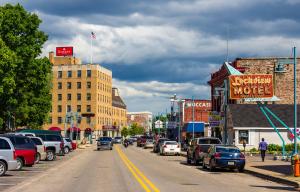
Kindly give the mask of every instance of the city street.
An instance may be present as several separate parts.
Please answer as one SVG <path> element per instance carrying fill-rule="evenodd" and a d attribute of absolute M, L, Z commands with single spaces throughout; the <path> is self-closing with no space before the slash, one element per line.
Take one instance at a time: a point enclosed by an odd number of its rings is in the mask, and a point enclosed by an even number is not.
<path fill-rule="evenodd" d="M 93 146 L 82 151 L 75 156 L 61 163 L 46 171 L 26 180 L 20 184 L 10 188 L 6 191 L 38 192 L 57 191 L 73 192 L 86 191 L 101 191 L 110 192 L 129 191 L 133 192 L 142 191 L 168 191 L 172 192 L 193 191 L 218 191 L 222 188 L 222 192 L 243 191 L 294 191 L 294 188 L 263 180 L 243 173 L 231 172 L 222 170 L 211 173 L 203 170 L 199 167 L 185 165 L 185 157 L 171 156 L 159 156 L 151 152 L 150 149 L 147 150 L 133 146 L 126 148 L 120 145 L 115 145 L 113 151 L 97 151 Z"/>

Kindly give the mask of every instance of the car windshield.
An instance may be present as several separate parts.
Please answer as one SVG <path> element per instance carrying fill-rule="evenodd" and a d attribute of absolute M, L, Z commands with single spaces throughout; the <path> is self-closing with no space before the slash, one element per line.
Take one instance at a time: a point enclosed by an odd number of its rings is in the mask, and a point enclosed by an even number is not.
<path fill-rule="evenodd" d="M 175 141 L 169 141 L 164 143 L 166 144 L 164 145 L 177 145 L 177 142 Z"/>
<path fill-rule="evenodd" d="M 216 152 L 229 153 L 240 153 L 240 150 L 237 148 L 223 147 L 217 147 L 216 150 Z"/>
<path fill-rule="evenodd" d="M 31 138 L 31 139 L 34 143 L 36 145 L 42 145 L 42 141 L 41 143 L 40 139 L 36 138 Z"/>
<path fill-rule="evenodd" d="M 102 137 L 98 140 L 103 141 L 111 141 L 113 139 L 109 137 Z"/>
<path fill-rule="evenodd" d="M 199 144 L 221 144 L 220 140 L 218 139 L 214 139 L 208 138 L 210 139 L 199 139 Z"/>

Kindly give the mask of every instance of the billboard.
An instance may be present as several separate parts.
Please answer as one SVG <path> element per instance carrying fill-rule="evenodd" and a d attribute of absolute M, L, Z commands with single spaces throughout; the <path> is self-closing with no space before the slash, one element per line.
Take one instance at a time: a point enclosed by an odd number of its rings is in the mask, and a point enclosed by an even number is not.
<path fill-rule="evenodd" d="M 73 47 L 56 47 L 56 56 L 73 56 Z"/>
<path fill-rule="evenodd" d="M 274 93 L 273 86 L 273 75 L 269 74 L 251 74 L 247 75 L 233 75 L 229 76 L 230 99 L 234 99 L 253 98 L 269 98 L 273 97 Z"/>

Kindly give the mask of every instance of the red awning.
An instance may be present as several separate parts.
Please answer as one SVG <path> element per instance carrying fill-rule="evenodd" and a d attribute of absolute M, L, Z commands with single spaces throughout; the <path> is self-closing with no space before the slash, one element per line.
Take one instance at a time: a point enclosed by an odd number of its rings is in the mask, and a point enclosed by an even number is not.
<path fill-rule="evenodd" d="M 74 127 L 70 128 L 68 128 L 67 131 L 70 132 L 80 132 L 81 131 L 80 128 Z"/>
<path fill-rule="evenodd" d="M 86 127 L 85 132 L 92 132 L 92 129 L 91 128 L 87 128 Z"/>
<path fill-rule="evenodd" d="M 61 128 L 57 127 L 51 127 L 47 130 L 54 131 L 61 131 Z"/>

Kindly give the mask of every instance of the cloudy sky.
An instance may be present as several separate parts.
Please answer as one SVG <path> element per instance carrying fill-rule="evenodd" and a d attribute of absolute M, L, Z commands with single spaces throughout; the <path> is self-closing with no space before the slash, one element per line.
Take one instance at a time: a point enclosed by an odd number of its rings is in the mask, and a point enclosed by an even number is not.
<path fill-rule="evenodd" d="M 200 99 L 210 99 L 210 89 L 207 84 L 211 73 L 217 70 L 226 59 L 226 39 L 229 38 L 229 61 L 239 57 L 291 56 L 291 46 L 300 46 L 300 0 L 163 0 L 53 0 L 49 1 L 33 0 L 18 1 L 14 0 L 0 0 L 0 4 L 20 2 L 27 10 L 37 13 L 43 21 L 41 29 L 49 35 L 49 41 L 45 44 L 43 55 L 48 55 L 48 51 L 54 51 L 56 46 L 62 46 L 69 45 L 74 46 L 76 57 L 80 57 L 85 63 L 89 62 L 90 54 L 90 34 L 92 30 L 96 35 L 94 42 L 93 54 L 94 62 L 113 70 L 114 86 L 118 87 L 130 111 L 151 111 L 155 113 L 169 111 L 170 105 L 168 98 L 174 94 L 182 98 L 189 98 L 193 96 Z"/>

